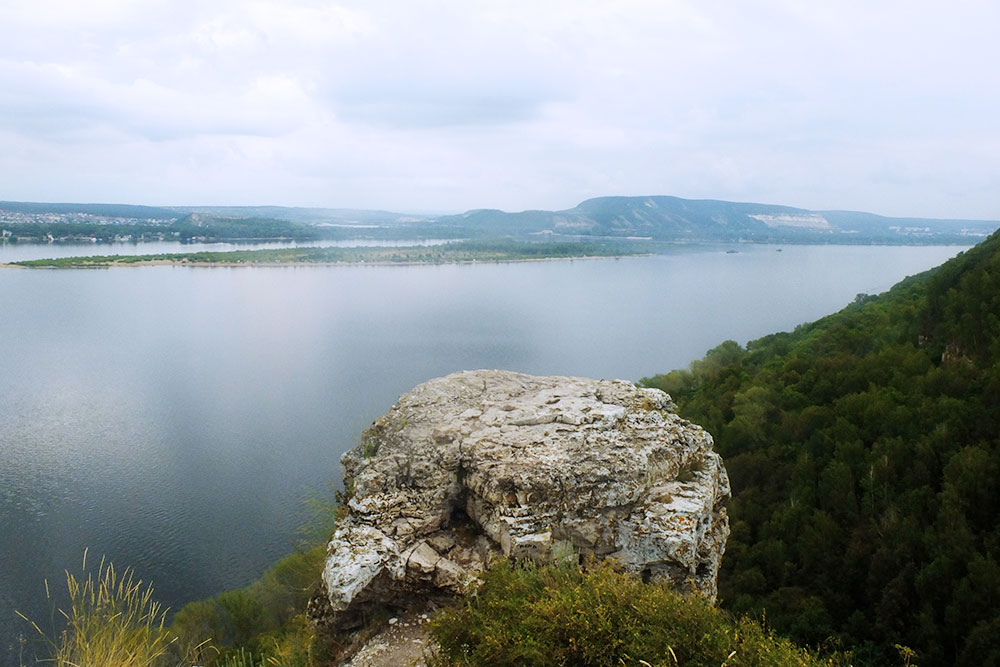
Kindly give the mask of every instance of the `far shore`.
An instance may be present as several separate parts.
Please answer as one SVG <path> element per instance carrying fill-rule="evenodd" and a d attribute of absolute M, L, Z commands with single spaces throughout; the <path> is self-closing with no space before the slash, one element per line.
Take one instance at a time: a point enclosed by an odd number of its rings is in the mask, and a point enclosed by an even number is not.
<path fill-rule="evenodd" d="M 355 266 L 400 266 L 551 261 L 625 257 L 651 254 L 648 246 L 640 247 L 633 244 L 607 243 L 534 243 L 502 239 L 494 240 L 456 242 L 437 246 L 375 247 L 317 247 L 144 255 L 79 256 L 18 261 L 2 265 L 11 268 L 106 268 L 131 266 L 242 267 Z"/>
<path fill-rule="evenodd" d="M 435 260 L 419 261 L 415 260 L 397 261 L 380 260 L 370 261 L 361 260 L 355 261 L 286 261 L 278 262 L 256 261 L 199 261 L 156 259 L 127 262 L 113 262 L 105 264 L 85 264 L 60 266 L 50 265 L 29 266 L 13 263 L 0 264 L 0 268 L 15 269 L 55 270 L 78 269 L 106 269 L 142 266 L 173 266 L 202 268 L 239 267 L 320 267 L 369 266 L 374 267 L 397 266 L 490 264 L 611 259 L 622 259 L 652 255 L 656 253 L 629 253 L 612 255 L 593 255 L 497 259 Z"/>

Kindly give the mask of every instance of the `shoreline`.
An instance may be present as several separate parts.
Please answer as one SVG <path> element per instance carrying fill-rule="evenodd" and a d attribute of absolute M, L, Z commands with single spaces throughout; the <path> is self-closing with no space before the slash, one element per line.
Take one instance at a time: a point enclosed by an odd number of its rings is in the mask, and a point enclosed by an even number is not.
<path fill-rule="evenodd" d="M 416 260 L 394 261 L 387 260 L 327 261 L 218 261 L 196 261 L 161 259 L 140 260 L 129 262 L 115 262 L 59 266 L 53 265 L 40 265 L 34 266 L 15 263 L 1 263 L 0 268 L 15 269 L 52 270 L 96 269 L 105 269 L 150 266 L 173 266 L 197 268 L 215 268 L 230 267 L 234 268 L 251 267 L 259 268 L 264 267 L 286 268 L 293 267 L 327 267 L 370 266 L 374 267 L 397 266 L 452 265 L 492 264 L 509 263 L 615 259 L 652 256 L 656 253 L 631 253 L 627 254 L 543 257 L 463 259 L 445 260 Z"/>

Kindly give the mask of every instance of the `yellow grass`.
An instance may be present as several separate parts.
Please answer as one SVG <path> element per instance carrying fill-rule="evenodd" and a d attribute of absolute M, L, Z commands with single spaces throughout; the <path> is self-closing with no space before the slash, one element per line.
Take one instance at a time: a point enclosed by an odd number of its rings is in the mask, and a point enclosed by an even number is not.
<path fill-rule="evenodd" d="M 66 628 L 56 637 L 50 637 L 34 622 L 20 614 L 45 638 L 51 649 L 51 663 L 57 667 L 152 667 L 165 655 L 172 640 L 163 628 L 166 611 L 153 598 L 152 586 L 136 579 L 130 567 L 119 573 L 112 564 L 102 558 L 95 574 L 86 572 L 87 554 L 85 550 L 81 578 L 67 571 L 66 580 L 70 601 L 67 611 L 59 608 L 58 612 L 66 621 Z"/>

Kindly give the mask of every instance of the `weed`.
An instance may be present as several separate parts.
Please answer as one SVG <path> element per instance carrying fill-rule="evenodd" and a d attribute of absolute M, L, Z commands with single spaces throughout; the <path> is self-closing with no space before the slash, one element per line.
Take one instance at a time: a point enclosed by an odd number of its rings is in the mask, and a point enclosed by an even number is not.
<path fill-rule="evenodd" d="M 81 578 L 67 571 L 66 580 L 70 603 L 67 610 L 58 609 L 58 614 L 66 620 L 66 627 L 56 637 L 50 637 L 35 623 L 18 612 L 19 616 L 30 623 L 43 638 L 50 651 L 50 662 L 57 667 L 152 667 L 164 656 L 173 640 L 164 628 L 166 610 L 153 600 L 153 587 L 136 579 L 131 568 L 118 572 L 113 565 L 102 558 L 95 574 L 86 572 L 87 551 L 84 551 Z M 46 592 L 50 601 L 48 585 L 46 581 Z"/>

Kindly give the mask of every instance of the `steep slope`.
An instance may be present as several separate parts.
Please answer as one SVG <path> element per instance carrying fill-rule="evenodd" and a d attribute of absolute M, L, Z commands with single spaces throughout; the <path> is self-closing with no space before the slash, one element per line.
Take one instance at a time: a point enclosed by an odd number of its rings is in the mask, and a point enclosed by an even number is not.
<path fill-rule="evenodd" d="M 857 648 L 857 663 L 898 664 L 894 643 L 916 648 L 921 666 L 1000 664 L 1000 422 L 1000 233 L 937 269 L 906 280 L 881 297 L 860 296 L 843 311 L 812 324 L 750 342 L 745 350 L 729 340 L 686 370 L 646 379 L 644 383 L 667 390 L 678 403 L 680 414 L 713 432 L 733 481 L 732 532 L 720 577 L 720 599 L 733 610 L 763 613 L 777 629 L 809 643 L 834 638 Z"/>

